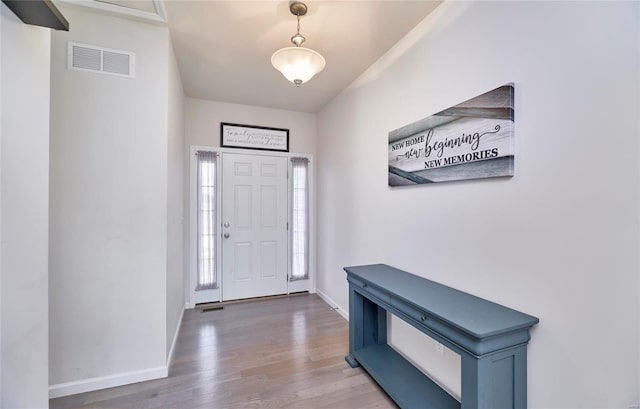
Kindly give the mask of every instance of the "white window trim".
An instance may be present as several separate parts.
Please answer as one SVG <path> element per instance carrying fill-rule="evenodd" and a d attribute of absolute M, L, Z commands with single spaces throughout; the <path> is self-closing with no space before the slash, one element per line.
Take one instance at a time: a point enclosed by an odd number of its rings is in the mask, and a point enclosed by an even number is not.
<path fill-rule="evenodd" d="M 291 266 L 291 227 L 287 236 L 287 293 L 293 293 L 305 291 L 316 293 L 316 239 L 315 194 L 315 163 L 312 154 L 268 151 L 261 151 L 245 149 L 226 148 L 198 145 L 190 145 L 189 160 L 190 174 L 188 198 L 189 202 L 189 255 L 188 266 L 189 274 L 188 281 L 187 308 L 194 308 L 197 303 L 204 302 L 198 300 L 193 288 L 197 278 L 197 203 L 196 199 L 197 185 L 197 170 L 196 151 L 203 151 L 217 152 L 220 156 L 217 162 L 217 173 L 221 175 L 222 154 L 227 153 L 244 154 L 260 156 L 285 157 L 289 159 L 293 157 L 300 157 L 309 159 L 308 177 L 309 181 L 309 279 L 289 281 Z M 224 285 L 222 270 L 222 255 L 220 237 L 217 237 L 216 248 L 216 261 L 218 288 L 210 291 L 217 291 L 217 301 L 221 301 L 221 290 Z M 292 218 L 291 206 L 292 200 L 291 177 L 287 179 L 287 207 L 289 228 L 292 225 Z M 221 195 L 222 189 L 222 179 L 219 180 L 216 187 L 218 212 L 216 222 L 220 228 L 222 211 Z M 288 176 L 292 175 L 292 163 L 288 160 L 287 168 Z"/>
<path fill-rule="evenodd" d="M 215 246 L 216 256 L 216 262 L 217 288 L 208 290 L 195 291 L 195 287 L 197 282 L 198 268 L 198 260 L 197 250 L 198 236 L 197 197 L 198 186 L 197 185 L 197 151 L 204 151 L 217 152 L 209 147 L 192 146 L 190 150 L 190 157 L 189 161 L 190 171 L 189 196 L 189 274 L 187 289 L 188 287 L 188 301 L 187 306 L 192 309 L 196 304 L 204 302 L 213 302 L 221 300 L 221 252 L 219 246 L 220 242 L 217 233 Z M 216 206 L 219 210 L 221 205 L 221 200 L 220 196 L 221 190 L 219 178 L 221 167 L 221 162 L 219 158 L 216 162 L 216 176 L 218 180 L 216 184 Z M 216 226 L 220 227 L 220 211 L 216 211 Z M 220 231 L 219 227 L 216 231 Z"/>
<path fill-rule="evenodd" d="M 288 292 L 292 293 L 304 291 L 308 291 L 311 293 L 316 293 L 316 239 L 315 208 L 315 180 L 313 155 L 305 154 L 288 154 L 288 158 L 296 157 L 305 158 L 309 160 L 307 172 L 308 172 L 309 206 L 309 241 L 308 245 L 309 257 L 309 278 L 292 281 L 288 280 Z M 293 173 L 291 160 L 288 160 L 288 173 L 289 177 L 287 182 L 288 186 L 288 221 L 289 225 L 288 238 L 288 266 L 290 271 L 292 263 L 291 244 L 292 224 L 292 211 L 291 207 L 292 203 L 292 181 L 291 176 Z"/>

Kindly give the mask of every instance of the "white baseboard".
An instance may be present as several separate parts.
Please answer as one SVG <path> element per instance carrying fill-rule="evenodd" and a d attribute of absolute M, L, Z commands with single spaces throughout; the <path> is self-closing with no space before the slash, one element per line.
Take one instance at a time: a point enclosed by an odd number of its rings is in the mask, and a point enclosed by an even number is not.
<path fill-rule="evenodd" d="M 180 315 L 174 335 L 172 343 L 167 357 L 167 361 L 166 365 L 168 369 L 174 354 L 174 350 L 178 336 L 181 327 L 182 321 L 184 316 L 185 308 L 183 308 Z"/>
<path fill-rule="evenodd" d="M 348 321 L 349 320 L 348 311 L 346 311 L 341 307 L 332 299 L 327 295 L 325 293 L 318 289 L 316 289 L 316 291 L 317 295 L 333 308 L 335 308 L 335 311 L 339 313 L 344 319 Z"/>
<path fill-rule="evenodd" d="M 90 378 L 72 382 L 58 384 L 49 386 L 49 398 L 55 398 L 103 389 L 156 379 L 165 378 L 169 375 L 167 366 L 159 366 L 161 367 L 152 368 L 100 377 Z"/>
<path fill-rule="evenodd" d="M 195 303 L 189 302 L 185 302 L 184 310 L 185 309 L 194 309 L 195 307 Z"/>
<path fill-rule="evenodd" d="M 168 377 L 168 368 L 174 353 L 176 343 L 184 315 L 184 311 L 187 306 L 185 303 L 185 308 L 182 309 L 167 359 L 167 364 L 164 366 L 136 371 L 86 379 L 83 380 L 49 386 L 49 399 L 114 387 L 150 380 L 164 378 Z"/>

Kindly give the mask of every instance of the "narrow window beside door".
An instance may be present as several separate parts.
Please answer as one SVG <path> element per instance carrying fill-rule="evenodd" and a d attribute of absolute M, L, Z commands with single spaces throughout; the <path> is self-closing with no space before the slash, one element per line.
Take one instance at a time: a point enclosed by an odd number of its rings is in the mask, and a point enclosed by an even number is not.
<path fill-rule="evenodd" d="M 195 290 L 204 290 L 217 288 L 216 256 L 216 204 L 217 200 L 216 195 L 216 172 L 217 152 L 197 151 L 197 223 L 198 227 L 197 246 L 197 260 L 198 264 L 197 273 L 197 284 Z"/>
<path fill-rule="evenodd" d="M 308 279 L 309 275 L 309 189 L 308 174 L 309 160 L 306 158 L 292 158 L 292 235 L 291 239 L 292 247 L 292 267 L 290 280 Z"/>

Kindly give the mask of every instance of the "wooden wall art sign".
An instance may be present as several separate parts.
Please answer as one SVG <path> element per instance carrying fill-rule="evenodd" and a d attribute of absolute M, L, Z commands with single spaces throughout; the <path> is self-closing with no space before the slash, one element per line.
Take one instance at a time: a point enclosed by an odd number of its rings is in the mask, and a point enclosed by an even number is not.
<path fill-rule="evenodd" d="M 398 129 L 389 132 L 388 154 L 389 186 L 399 186 L 491 177 L 514 176 L 514 86 L 510 83 Z"/>
<path fill-rule="evenodd" d="M 221 123 L 220 144 L 221 147 L 226 147 L 250 149 L 287 152 L 289 151 L 289 130 L 285 129 L 256 126 L 228 123 Z"/>

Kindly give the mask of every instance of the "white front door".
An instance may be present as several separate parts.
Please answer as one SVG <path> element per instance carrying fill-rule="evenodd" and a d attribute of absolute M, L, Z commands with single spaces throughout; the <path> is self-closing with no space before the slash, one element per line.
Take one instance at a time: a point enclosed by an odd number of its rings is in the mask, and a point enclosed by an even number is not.
<path fill-rule="evenodd" d="M 283 157 L 222 153 L 222 239 L 222 301 L 281 294 L 287 293 L 287 159 Z"/>

